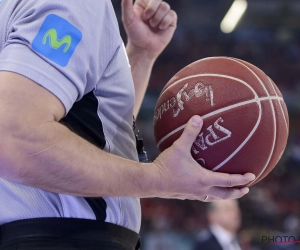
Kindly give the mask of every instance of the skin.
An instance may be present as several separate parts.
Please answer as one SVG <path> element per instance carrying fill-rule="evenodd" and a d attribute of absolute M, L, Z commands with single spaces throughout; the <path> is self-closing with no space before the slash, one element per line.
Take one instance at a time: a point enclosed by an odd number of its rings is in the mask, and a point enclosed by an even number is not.
<path fill-rule="evenodd" d="M 233 188 L 234 186 L 247 184 L 255 178 L 254 174 L 232 175 L 212 172 L 201 167 L 195 162 L 190 153 L 191 145 L 202 128 L 203 122 L 200 116 L 195 116 L 188 122 L 182 135 L 171 147 L 166 150 L 152 163 L 141 163 L 128 160 L 105 152 L 81 138 L 62 125 L 57 122 L 66 114 L 62 103 L 51 93 L 34 82 L 20 75 L 9 72 L 0 72 L 0 174 L 0 178 L 53 192 L 88 197 L 113 196 L 150 197 L 202 200 L 209 195 L 208 201 L 219 199 L 234 199 L 239 198 L 249 192 L 248 188 Z M 122 0 L 124 26 L 128 35 L 128 43 L 127 48 L 136 90 L 136 104 L 134 110 L 136 116 L 146 90 L 154 61 L 167 45 L 175 32 L 177 17 L 171 9 L 165 12 L 166 3 L 159 0 L 137 0 L 133 6 L 132 0 Z M 146 18 L 147 13 L 150 17 Z"/>
<path fill-rule="evenodd" d="M 235 200 L 226 200 L 222 201 L 214 202 L 214 209 L 208 213 L 208 219 L 210 224 L 216 224 L 220 226 L 233 234 L 237 233 L 241 225 L 241 214 L 239 206 L 237 201 Z"/>
<path fill-rule="evenodd" d="M 132 0 L 122 0 L 122 18 L 127 35 L 128 35 L 127 52 L 132 68 L 133 79 L 135 83 L 136 99 L 134 110 L 134 115 L 137 116 L 146 91 L 151 73 L 152 67 L 155 61 L 171 40 L 176 29 L 177 23 L 177 14 L 172 10 L 168 4 L 159 0 L 137 0 L 133 6 Z"/>

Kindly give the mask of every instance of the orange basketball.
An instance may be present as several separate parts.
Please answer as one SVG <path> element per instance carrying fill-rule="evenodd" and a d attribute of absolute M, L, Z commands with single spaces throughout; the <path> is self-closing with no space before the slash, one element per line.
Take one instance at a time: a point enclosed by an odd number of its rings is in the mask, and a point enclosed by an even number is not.
<path fill-rule="evenodd" d="M 201 132 L 196 139 L 191 149 L 192 156 L 202 166 L 214 171 L 239 174 L 250 172 L 255 174 L 256 178 L 250 185 L 255 184 L 269 174 L 278 162 L 282 155 L 286 146 L 289 128 L 289 121 L 287 109 L 281 93 L 272 80 L 263 72 L 252 64 L 235 58 L 219 57 L 213 57 L 200 60 L 193 63 L 182 69 L 169 81 L 160 94 L 155 110 L 154 119 L 154 133 L 157 145 L 160 151 L 170 147 L 175 140 L 179 138 L 188 120 L 194 115 L 200 115 L 205 122 Z"/>

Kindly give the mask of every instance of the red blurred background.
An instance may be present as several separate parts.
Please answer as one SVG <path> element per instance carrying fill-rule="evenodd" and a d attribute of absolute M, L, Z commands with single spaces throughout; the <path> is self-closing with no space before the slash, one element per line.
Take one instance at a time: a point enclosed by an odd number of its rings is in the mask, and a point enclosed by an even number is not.
<path fill-rule="evenodd" d="M 229 34 L 222 33 L 220 29 L 220 23 L 234 0 L 166 0 L 179 16 L 177 30 L 171 43 L 159 58 L 154 67 L 150 83 L 137 123 L 141 136 L 144 140 L 150 161 L 154 160 L 158 153 L 154 140 L 152 122 L 156 101 L 161 90 L 173 75 L 182 68 L 192 62 L 206 57 L 217 56 L 227 56 L 239 58 L 255 65 L 260 68 L 273 79 L 283 94 L 289 111 L 290 119 L 290 133 L 287 148 L 281 160 L 269 176 L 251 189 L 249 194 L 240 200 L 243 218 L 243 222 L 240 234 L 240 240 L 244 242 L 243 249 L 253 250 L 268 249 L 268 245 L 262 243 L 262 235 L 295 235 L 300 236 L 300 182 L 298 177 L 300 173 L 300 0 L 249 0 L 246 12 L 235 30 Z M 154 199 L 142 199 L 143 214 L 142 227 L 142 234 L 144 245 L 143 250 L 185 250 L 192 249 L 195 237 L 207 224 L 205 213 L 205 203 L 194 201 L 185 201 Z M 120 0 L 112 0 L 120 23 L 121 33 L 126 43 L 125 34 L 121 23 Z"/>

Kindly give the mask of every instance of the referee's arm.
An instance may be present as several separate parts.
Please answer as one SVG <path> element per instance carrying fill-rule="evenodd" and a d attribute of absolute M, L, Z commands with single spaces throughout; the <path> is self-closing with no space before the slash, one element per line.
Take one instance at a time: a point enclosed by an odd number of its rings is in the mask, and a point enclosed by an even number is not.
<path fill-rule="evenodd" d="M 0 76 L 0 152 L 0 177 L 12 181 L 54 192 L 89 197 L 120 195 L 129 196 L 139 196 L 146 183 L 140 184 L 142 177 L 145 173 L 145 169 L 137 162 L 127 160 L 107 153 L 81 138 L 58 122 L 65 114 L 64 106 L 53 94 L 29 79 L 14 73 L 1 71 Z M 151 180 L 150 173 L 147 179 Z"/>
<path fill-rule="evenodd" d="M 198 126 L 193 125 L 192 119 L 187 125 L 183 134 L 173 146 L 160 155 L 154 163 L 141 163 L 121 158 L 105 152 L 86 141 L 69 130 L 58 122 L 65 114 L 64 106 L 53 94 L 29 79 L 14 73 L 1 71 L 0 76 L 0 178 L 53 192 L 88 197 L 110 196 L 155 197 L 202 200 L 207 194 L 214 199 L 240 198 L 248 192 L 248 188 L 240 189 L 231 187 L 248 183 L 255 177 L 251 174 L 241 175 L 231 175 L 212 172 L 200 167 L 191 157 L 189 148 L 200 131 L 202 124 L 200 117 L 194 117 Z"/>

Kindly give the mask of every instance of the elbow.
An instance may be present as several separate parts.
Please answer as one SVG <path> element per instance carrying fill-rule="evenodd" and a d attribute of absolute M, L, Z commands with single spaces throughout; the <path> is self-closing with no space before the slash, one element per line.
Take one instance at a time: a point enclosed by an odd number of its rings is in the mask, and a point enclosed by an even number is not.
<path fill-rule="evenodd" d="M 24 157 L 21 153 L 21 149 L 24 143 L 20 138 L 22 138 L 21 134 L 22 128 L 16 124 L 12 124 L 6 121 L 1 120 L 0 125 L 0 178 L 8 180 L 14 180 L 17 175 L 20 174 L 21 166 L 20 168 L 20 163 Z"/>
<path fill-rule="evenodd" d="M 0 139 L 1 137 L 0 144 L 0 178 L 9 180 L 10 178 L 14 173 L 14 165 L 13 161 L 15 157 L 13 153 L 14 150 L 12 146 L 12 141 L 9 135 L 0 131 Z"/>

